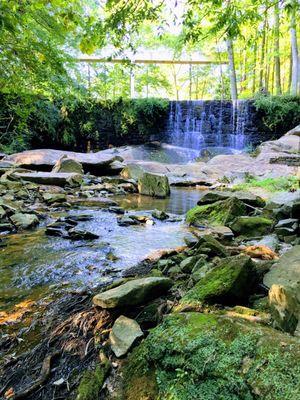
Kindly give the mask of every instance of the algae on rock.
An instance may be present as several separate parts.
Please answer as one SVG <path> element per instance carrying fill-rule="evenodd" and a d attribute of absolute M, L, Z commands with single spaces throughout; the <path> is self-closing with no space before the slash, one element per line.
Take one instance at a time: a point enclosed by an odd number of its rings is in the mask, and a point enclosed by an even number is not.
<path fill-rule="evenodd" d="M 243 215 L 247 213 L 245 204 L 241 201 L 234 197 L 228 199 L 205 205 L 197 206 L 188 211 L 186 215 L 186 220 L 189 224 L 196 225 L 203 224 L 207 223 L 213 225 L 227 225 L 231 222 L 237 217 Z"/>

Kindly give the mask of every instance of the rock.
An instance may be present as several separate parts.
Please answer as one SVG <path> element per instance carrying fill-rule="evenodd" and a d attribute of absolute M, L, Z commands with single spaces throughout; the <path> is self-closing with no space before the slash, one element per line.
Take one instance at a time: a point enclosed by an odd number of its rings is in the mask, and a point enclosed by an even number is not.
<path fill-rule="evenodd" d="M 122 226 L 139 225 L 141 222 L 137 219 L 131 217 L 133 216 L 125 215 L 124 216 L 118 217 L 117 220 L 118 225 Z"/>
<path fill-rule="evenodd" d="M 300 125 L 299 125 L 294 128 L 288 131 L 285 135 L 289 136 L 294 135 L 299 136 L 300 138 Z"/>
<path fill-rule="evenodd" d="M 298 219 L 288 218 L 290 219 L 286 219 L 279 221 L 275 227 L 275 232 L 276 232 L 278 236 L 288 236 L 293 235 L 297 233 L 299 229 L 299 221 Z"/>
<path fill-rule="evenodd" d="M 50 205 L 54 203 L 61 203 L 66 201 L 66 195 L 61 193 L 43 193 L 42 196 L 43 200 L 48 204 Z"/>
<path fill-rule="evenodd" d="M 300 355 L 299 339 L 275 330 L 258 322 L 253 322 L 259 317 L 254 316 L 250 316 L 237 312 L 230 312 L 226 315 L 197 313 L 196 312 L 174 313 L 167 315 L 162 324 L 153 329 L 147 337 L 132 353 L 120 372 L 124 378 L 123 392 L 121 398 L 125 400 L 162 399 L 182 399 L 186 400 L 195 399 L 203 400 L 222 399 L 250 399 L 272 400 L 295 399 L 300 398 L 300 388 L 298 384 Z"/>
<path fill-rule="evenodd" d="M 99 235 L 96 234 L 85 230 L 81 230 L 74 228 L 72 228 L 68 230 L 68 237 L 73 240 L 91 240 L 99 238 Z"/>
<path fill-rule="evenodd" d="M 154 197 L 163 198 L 170 196 L 170 188 L 168 179 L 166 175 L 149 173 L 150 172 L 145 172 L 138 178 L 138 192 L 141 194 L 150 196 Z"/>
<path fill-rule="evenodd" d="M 84 173 L 83 168 L 81 163 L 73 159 L 69 158 L 68 157 L 67 155 L 63 155 L 55 164 L 52 170 L 52 172 L 59 173 L 75 173 L 83 175 Z"/>
<path fill-rule="evenodd" d="M 276 327 L 292 334 L 296 333 L 296 334 L 300 336 L 300 291 L 294 288 L 290 287 L 285 287 L 281 285 L 272 285 L 269 291 L 269 304 L 271 308 L 272 316 L 274 320 Z"/>
<path fill-rule="evenodd" d="M 152 216 L 155 218 L 161 220 L 165 220 L 169 218 L 169 215 L 163 211 L 162 211 L 155 209 L 154 211 L 153 209 Z"/>
<path fill-rule="evenodd" d="M 212 257 L 217 256 L 223 257 L 227 257 L 230 255 L 229 254 L 225 246 L 223 245 L 211 235 L 205 235 L 200 238 L 196 247 L 196 251 L 201 254 L 202 253 L 207 254 Z"/>
<path fill-rule="evenodd" d="M 186 258 L 180 263 L 179 268 L 180 266 L 180 271 L 181 271 L 184 273 L 191 273 L 192 270 L 194 266 L 199 259 L 199 257 L 195 256 L 191 256 Z"/>
<path fill-rule="evenodd" d="M 139 337 L 143 336 L 143 333 L 139 325 L 136 321 L 121 315 L 115 322 L 110 333 L 109 338 L 112 349 L 117 358 L 125 355 L 130 349 L 134 343 Z"/>
<path fill-rule="evenodd" d="M 172 281 L 168 278 L 152 277 L 144 278 L 132 280 L 115 288 L 96 295 L 92 298 L 94 304 L 103 308 L 111 308 L 131 306 L 142 304 L 149 300 L 160 296 L 168 291 L 172 285 Z"/>
<path fill-rule="evenodd" d="M 235 304 L 241 302 L 246 301 L 253 290 L 257 281 L 257 278 L 254 265 L 249 256 L 241 255 L 225 258 L 213 269 L 206 274 L 181 300 L 181 305 L 192 304 L 196 303 L 200 304 L 207 303 L 212 304 L 216 303 L 229 304 Z"/>
<path fill-rule="evenodd" d="M 11 220 L 14 225 L 19 229 L 28 229 L 38 225 L 39 221 L 37 216 L 34 214 L 18 213 L 16 213 L 10 217 Z"/>
<path fill-rule="evenodd" d="M 62 186 L 79 186 L 82 181 L 82 177 L 80 174 L 72 173 L 65 173 L 43 172 L 32 172 L 30 173 L 15 173 L 14 175 L 19 178 L 23 179 L 25 181 L 33 182 L 39 184 L 49 185 Z"/>
<path fill-rule="evenodd" d="M 82 164 L 84 171 L 96 175 L 107 175 L 111 170 L 110 165 L 115 161 L 123 161 L 123 158 L 109 151 L 100 151 L 96 153 L 81 153 L 49 149 L 40 149 L 36 150 L 30 150 L 4 157 L 3 161 L 8 161 L 17 164 L 21 167 L 25 167 L 29 169 L 40 170 L 46 170 L 50 171 L 62 156 L 65 156 Z"/>
<path fill-rule="evenodd" d="M 247 245 L 255 245 L 259 246 L 261 245 L 269 247 L 272 251 L 276 252 L 278 249 L 279 245 L 279 241 L 277 235 L 273 234 L 271 234 L 263 237 L 259 240 L 255 240 L 249 241 L 248 240 Z"/>
<path fill-rule="evenodd" d="M 68 203 L 73 204 L 80 206 L 87 207 L 99 207 L 101 208 L 113 206 L 117 206 L 117 203 L 113 200 L 112 199 L 100 196 L 98 197 L 83 198 L 79 198 L 72 196 L 67 196 L 67 199 Z"/>
<path fill-rule="evenodd" d="M 265 201 L 260 197 L 253 194 L 249 192 L 237 191 L 233 192 L 227 191 L 205 191 L 201 197 L 197 204 L 200 205 L 210 204 L 221 200 L 226 200 L 226 199 L 234 197 L 254 207 L 264 207 L 265 205 Z"/>
<path fill-rule="evenodd" d="M 125 211 L 122 207 L 114 206 L 112 206 L 107 209 L 110 212 L 114 213 L 118 215 L 122 215 L 126 212 Z"/>
<path fill-rule="evenodd" d="M 270 232 L 273 224 L 273 221 L 270 219 L 258 216 L 241 216 L 236 218 L 234 222 L 229 226 L 235 234 L 250 237 L 255 237 L 264 235 Z"/>
<path fill-rule="evenodd" d="M 229 198 L 223 201 L 218 201 L 212 204 L 197 206 L 188 211 L 186 215 L 186 221 L 190 224 L 198 226 L 203 224 L 220 225 L 226 225 L 233 221 L 235 217 L 241 216 L 246 214 L 246 208 L 245 204 L 236 198 L 232 197 L 234 198 Z"/>
<path fill-rule="evenodd" d="M 142 176 L 145 171 L 144 170 L 142 167 L 136 164 L 128 164 L 121 172 L 120 174 L 122 178 L 127 179 L 132 179 L 136 181 Z"/>
<path fill-rule="evenodd" d="M 295 287 L 300 292 L 300 245 L 296 245 L 290 250 L 281 256 L 279 260 L 264 277 L 263 283 L 268 287 L 271 288 L 272 285 L 276 284 L 281 285 L 285 287 Z"/>

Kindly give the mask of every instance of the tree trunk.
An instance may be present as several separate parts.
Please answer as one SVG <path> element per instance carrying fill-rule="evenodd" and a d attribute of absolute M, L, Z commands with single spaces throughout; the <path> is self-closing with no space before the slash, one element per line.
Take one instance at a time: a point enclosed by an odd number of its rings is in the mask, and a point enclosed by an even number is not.
<path fill-rule="evenodd" d="M 265 50 L 266 34 L 267 18 L 267 14 L 265 10 L 265 13 L 263 27 L 262 35 L 261 52 L 260 64 L 259 81 L 259 90 L 263 90 L 264 88 L 263 80 L 264 72 L 264 68 Z"/>
<path fill-rule="evenodd" d="M 254 95 L 256 91 L 256 72 L 257 54 L 257 38 L 256 36 L 255 40 L 253 52 L 254 53 L 253 70 L 252 87 L 252 95 Z"/>
<path fill-rule="evenodd" d="M 292 75 L 291 90 L 290 90 L 292 95 L 296 95 L 298 93 L 299 85 L 299 66 L 300 68 L 299 61 L 298 50 L 297 39 L 296 24 L 295 11 L 293 10 L 291 17 L 291 23 L 290 34 L 291 40 L 292 62 Z"/>
<path fill-rule="evenodd" d="M 234 54 L 232 40 L 228 37 L 226 41 L 229 64 L 230 87 L 231 89 L 231 98 L 234 102 L 238 98 L 237 91 L 237 83 L 235 65 L 234 58 Z"/>
<path fill-rule="evenodd" d="M 275 91 L 276 95 L 278 95 L 282 94 L 281 83 L 280 61 L 280 53 L 279 55 L 280 49 L 279 37 L 280 33 L 280 20 L 279 7 L 279 3 L 277 2 L 274 7 L 274 35 L 275 33 L 274 42 L 274 50 L 275 54 L 274 58 L 275 70 Z"/>

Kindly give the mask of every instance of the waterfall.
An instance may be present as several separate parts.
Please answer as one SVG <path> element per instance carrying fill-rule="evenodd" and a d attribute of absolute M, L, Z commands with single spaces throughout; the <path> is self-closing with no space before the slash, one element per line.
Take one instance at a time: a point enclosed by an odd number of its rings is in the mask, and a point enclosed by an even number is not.
<path fill-rule="evenodd" d="M 173 145 L 198 150 L 214 147 L 238 150 L 243 150 L 248 143 L 248 138 L 246 133 L 249 122 L 249 102 L 240 100 L 235 102 L 225 101 L 209 101 L 197 100 L 195 101 L 171 101 L 167 128 L 164 136 L 164 140 Z"/>

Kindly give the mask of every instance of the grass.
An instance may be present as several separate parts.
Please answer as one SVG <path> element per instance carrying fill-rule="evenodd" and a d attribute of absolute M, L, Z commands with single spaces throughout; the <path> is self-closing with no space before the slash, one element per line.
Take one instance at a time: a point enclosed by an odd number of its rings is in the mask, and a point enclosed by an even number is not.
<path fill-rule="evenodd" d="M 258 180 L 254 178 L 250 177 L 244 183 L 238 184 L 233 186 L 232 189 L 236 191 L 243 190 L 248 190 L 251 188 L 261 188 L 267 191 L 271 192 L 296 190 L 300 188 L 299 183 L 299 178 L 295 177 L 289 177 L 269 178 Z"/>

